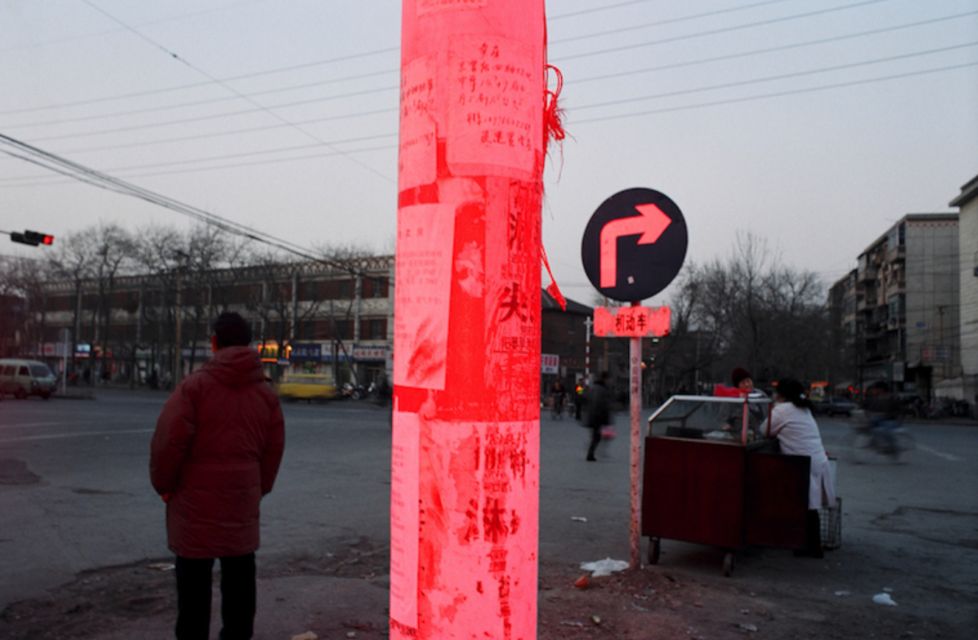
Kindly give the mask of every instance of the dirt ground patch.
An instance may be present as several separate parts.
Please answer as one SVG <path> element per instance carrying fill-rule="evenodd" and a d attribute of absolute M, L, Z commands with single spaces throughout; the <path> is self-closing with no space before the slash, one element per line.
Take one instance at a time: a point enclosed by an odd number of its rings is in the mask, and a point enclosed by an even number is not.
<path fill-rule="evenodd" d="M 819 592 L 804 587 L 773 583 L 762 588 L 719 575 L 709 576 L 683 568 L 652 566 L 589 579 L 584 589 L 574 585 L 587 573 L 576 566 L 552 563 L 540 566 L 538 639 L 543 640 L 587 638 L 722 640 L 747 637 L 808 640 L 842 638 L 966 638 L 962 630 L 954 629 L 937 620 L 920 618 L 898 608 L 880 606 L 866 600 Z M 111 628 L 139 628 L 140 620 L 172 620 L 175 613 L 175 586 L 169 559 L 84 572 L 74 581 L 50 592 L 48 597 L 14 603 L 0 613 L 0 637 L 15 640 L 104 637 Z M 377 549 L 362 541 L 347 546 L 343 552 L 319 558 L 300 558 L 259 570 L 259 580 L 273 581 L 290 575 L 319 576 L 384 584 L 388 557 L 385 549 Z M 335 637 L 386 638 L 386 631 L 375 624 L 352 629 Z M 362 619 L 387 617 L 381 599 L 365 603 Z M 326 628 L 342 631 L 344 627 L 322 620 L 320 638 L 334 637 L 323 632 Z"/>
<path fill-rule="evenodd" d="M 917 638 L 965 638 L 943 623 L 924 619 L 872 603 L 830 594 L 819 596 L 806 589 L 780 584 L 753 591 L 742 583 L 719 575 L 705 578 L 700 574 L 682 569 L 647 566 L 637 571 L 628 570 L 589 580 L 591 586 L 581 589 L 572 585 L 585 573 L 573 567 L 551 567 L 541 572 L 539 619 L 539 638 L 547 640 L 593 637 L 663 640 L 681 638 L 708 640 L 749 637 L 786 639 Z"/>

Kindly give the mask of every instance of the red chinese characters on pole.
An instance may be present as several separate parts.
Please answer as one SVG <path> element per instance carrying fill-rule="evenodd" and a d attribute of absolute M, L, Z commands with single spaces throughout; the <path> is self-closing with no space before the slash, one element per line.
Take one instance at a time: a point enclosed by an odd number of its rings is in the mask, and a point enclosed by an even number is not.
<path fill-rule="evenodd" d="M 669 333 L 671 317 L 670 307 L 649 308 L 638 306 L 630 307 L 596 307 L 594 311 L 594 327 L 595 335 L 602 337 L 638 337 L 653 336 L 660 337 Z"/>
<path fill-rule="evenodd" d="M 540 214 L 544 149 L 544 12 L 542 0 L 407 0 L 403 3 L 398 222 L 395 289 L 394 404 L 392 461 L 390 630 L 392 638 L 535 638 L 539 475 L 540 275 Z"/>

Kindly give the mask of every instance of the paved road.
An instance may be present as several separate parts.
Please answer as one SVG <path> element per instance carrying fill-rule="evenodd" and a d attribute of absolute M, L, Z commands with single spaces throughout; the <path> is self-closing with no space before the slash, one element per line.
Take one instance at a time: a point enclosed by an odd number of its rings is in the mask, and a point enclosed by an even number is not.
<path fill-rule="evenodd" d="M 0 609 L 14 600 L 42 596 L 46 589 L 68 582 L 80 571 L 166 557 L 163 505 L 147 483 L 148 446 L 156 416 L 166 396 L 150 392 L 99 391 L 96 400 L 4 401 L 0 406 Z M 910 425 L 920 445 L 904 465 L 875 460 L 853 465 L 846 444 L 848 421 L 820 419 L 826 448 L 839 455 L 838 484 L 844 503 L 843 547 L 823 563 L 795 559 L 783 550 L 751 549 L 740 555 L 735 578 L 747 584 L 776 581 L 820 589 L 877 592 L 888 586 L 902 606 L 960 624 L 975 620 L 978 588 L 978 427 L 942 424 Z M 342 545 L 365 539 L 378 548 L 387 548 L 390 427 L 385 414 L 367 402 L 342 402 L 326 405 L 286 404 L 287 447 L 276 489 L 263 503 L 263 541 L 260 564 L 325 558 Z M 570 565 L 606 557 L 628 559 L 628 457 L 626 437 L 610 442 L 595 464 L 583 461 L 588 433 L 572 420 L 555 421 L 545 414 L 541 426 L 540 562 Z M 700 570 L 705 579 L 718 575 L 722 554 L 718 550 L 664 540 L 662 562 Z M 618 415 L 619 432 L 625 432 L 626 415 Z"/>

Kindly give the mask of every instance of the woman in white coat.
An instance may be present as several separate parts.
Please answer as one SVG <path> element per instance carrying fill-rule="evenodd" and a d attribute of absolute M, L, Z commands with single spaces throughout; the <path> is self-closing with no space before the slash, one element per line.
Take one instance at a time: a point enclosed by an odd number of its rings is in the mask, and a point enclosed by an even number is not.
<path fill-rule="evenodd" d="M 761 427 L 761 433 L 778 437 L 781 453 L 795 455 L 806 455 L 811 458 L 808 513 L 806 536 L 806 548 L 795 554 L 816 557 L 823 557 L 818 510 L 822 506 L 835 504 L 835 492 L 828 461 L 816 422 L 811 413 L 811 403 L 807 398 L 803 385 L 795 379 L 783 379 L 778 383 L 775 396 L 776 406 L 771 410 L 770 425 L 766 421 Z"/>

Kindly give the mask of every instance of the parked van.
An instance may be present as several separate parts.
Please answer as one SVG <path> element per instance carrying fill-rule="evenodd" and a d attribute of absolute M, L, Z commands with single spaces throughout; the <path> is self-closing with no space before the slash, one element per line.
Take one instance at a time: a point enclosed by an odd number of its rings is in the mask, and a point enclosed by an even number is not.
<path fill-rule="evenodd" d="M 0 400 L 4 394 L 10 394 L 22 400 L 29 395 L 38 395 L 47 400 L 56 388 L 56 377 L 45 363 L 36 361 L 15 359 L 0 359 Z"/>

